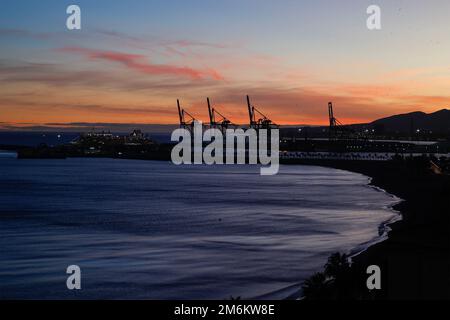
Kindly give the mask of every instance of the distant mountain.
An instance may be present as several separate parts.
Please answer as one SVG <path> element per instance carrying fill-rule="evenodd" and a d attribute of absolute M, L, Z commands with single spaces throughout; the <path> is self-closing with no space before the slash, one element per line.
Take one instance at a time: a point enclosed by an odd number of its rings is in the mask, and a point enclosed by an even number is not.
<path fill-rule="evenodd" d="M 368 125 L 380 132 L 388 132 L 409 133 L 413 130 L 430 131 L 434 133 L 446 133 L 450 132 L 450 110 L 444 109 L 433 113 L 415 112 L 391 116 L 377 120 Z"/>

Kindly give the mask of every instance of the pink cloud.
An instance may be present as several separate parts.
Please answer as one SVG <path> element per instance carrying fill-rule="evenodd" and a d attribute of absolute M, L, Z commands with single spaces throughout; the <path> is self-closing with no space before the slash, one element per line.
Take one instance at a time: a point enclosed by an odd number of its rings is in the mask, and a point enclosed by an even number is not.
<path fill-rule="evenodd" d="M 95 50 L 78 47 L 66 47 L 58 50 L 62 52 L 81 54 L 91 59 L 105 60 L 119 63 L 128 68 L 142 73 L 154 75 L 170 75 L 183 76 L 195 79 L 211 78 L 217 80 L 224 80 L 223 76 L 217 71 L 212 69 L 202 70 L 186 67 L 182 67 L 163 64 L 153 64 L 145 61 L 147 57 L 143 55 L 123 53 L 122 52 Z"/>
<path fill-rule="evenodd" d="M 202 47 L 207 47 L 219 49 L 223 49 L 228 47 L 227 45 L 221 44 L 217 44 L 204 42 L 188 40 L 176 40 L 178 41 L 174 41 L 167 44 L 172 45 L 174 45 L 180 47 L 193 47 L 197 46 Z"/>

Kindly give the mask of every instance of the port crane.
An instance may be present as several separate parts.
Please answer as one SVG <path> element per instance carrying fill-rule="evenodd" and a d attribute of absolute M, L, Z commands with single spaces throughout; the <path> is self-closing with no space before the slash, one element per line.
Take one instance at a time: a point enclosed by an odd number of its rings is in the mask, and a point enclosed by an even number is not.
<path fill-rule="evenodd" d="M 247 103 L 249 116 L 250 124 L 250 128 L 259 129 L 270 129 L 273 127 L 278 127 L 278 125 L 276 124 L 255 107 L 255 106 L 251 105 L 250 98 L 247 94 Z M 258 114 L 259 119 L 255 119 Z"/>
<path fill-rule="evenodd" d="M 224 133 L 228 127 L 233 125 L 233 124 L 229 119 L 224 116 L 215 108 L 211 106 L 210 100 L 211 99 L 207 98 L 208 111 L 209 115 L 210 123 L 209 123 L 211 128 L 215 128 L 220 127 L 220 130 Z"/>
<path fill-rule="evenodd" d="M 343 124 L 334 116 L 333 103 L 329 101 L 328 105 L 329 119 L 329 130 L 330 140 L 340 138 L 348 138 L 350 134 L 354 133 L 354 131 Z"/>
<path fill-rule="evenodd" d="M 191 131 L 193 128 L 195 121 L 197 121 L 195 117 L 181 107 L 179 99 L 177 99 L 178 114 L 179 114 L 180 127 L 183 128 L 187 129 Z"/>

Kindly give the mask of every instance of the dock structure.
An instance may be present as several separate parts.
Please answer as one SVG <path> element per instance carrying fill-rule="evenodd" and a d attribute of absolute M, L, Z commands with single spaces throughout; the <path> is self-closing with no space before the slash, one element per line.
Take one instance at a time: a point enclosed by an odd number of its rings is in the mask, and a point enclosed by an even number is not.
<path fill-rule="evenodd" d="M 208 96 L 207 101 L 208 110 L 209 118 L 209 124 L 210 128 L 216 128 L 222 131 L 222 133 L 225 133 L 227 129 L 231 126 L 235 126 L 231 121 L 219 112 L 216 108 L 211 105 L 210 99 Z"/>
<path fill-rule="evenodd" d="M 250 98 L 247 94 L 246 99 L 247 97 L 247 104 L 249 116 L 249 122 L 250 128 L 253 128 L 257 130 L 260 129 L 271 129 L 280 127 L 276 124 L 260 111 L 253 105 L 251 103 Z M 259 118 L 257 120 L 257 114 Z"/>
<path fill-rule="evenodd" d="M 333 103 L 329 101 L 328 105 L 329 123 L 329 140 L 349 140 L 356 139 L 361 138 L 356 136 L 355 137 L 355 132 L 349 127 L 343 124 L 335 117 L 333 107 Z"/>
<path fill-rule="evenodd" d="M 288 150 L 298 149 L 305 150 L 324 150 L 344 152 L 362 151 L 364 150 L 369 152 L 380 151 L 392 151 L 404 153 L 408 150 L 424 149 L 426 153 L 434 152 L 438 145 L 436 141 L 429 142 L 432 145 L 421 148 L 411 147 L 415 144 L 411 141 L 405 141 L 389 139 L 377 139 L 370 136 L 369 130 L 355 130 L 351 126 L 343 124 L 336 118 L 333 102 L 328 102 L 328 131 L 325 127 L 319 131 L 315 130 L 317 137 L 312 133 L 307 136 L 303 139 L 295 139 L 299 132 L 303 132 L 309 128 L 307 127 L 295 131 L 292 138 L 286 137 L 282 137 L 281 142 L 285 144 L 282 146 Z M 246 100 L 248 115 L 248 123 L 239 125 L 235 124 L 214 106 L 210 98 L 206 98 L 208 110 L 209 122 L 205 122 L 206 126 L 219 129 L 224 134 L 229 127 L 239 128 L 238 127 L 258 130 L 267 129 L 269 137 L 271 129 L 276 129 L 280 127 L 275 123 L 251 102 L 250 98 L 247 94 Z M 195 122 L 201 122 L 185 109 L 182 107 L 179 99 L 177 99 L 177 104 L 180 127 L 189 130 L 192 134 Z M 281 128 L 284 132 L 293 131 L 289 128 Z M 443 150 L 448 148 L 442 146 Z M 436 144 L 436 148 L 432 147 Z"/>
<path fill-rule="evenodd" d="M 188 130 L 191 131 L 193 130 L 194 124 L 197 119 L 188 112 L 185 109 L 181 107 L 179 99 L 177 99 L 177 103 L 179 118 L 180 128 L 183 128 Z"/>
<path fill-rule="evenodd" d="M 250 102 L 250 98 L 247 94 L 246 98 L 247 100 L 247 105 L 249 117 L 249 127 L 257 130 L 262 129 L 274 129 L 280 127 L 264 114 Z M 210 98 L 207 98 L 207 103 L 209 120 L 208 124 L 210 128 L 217 128 L 224 132 L 231 126 L 237 127 L 239 125 L 235 124 L 215 108 L 212 104 Z M 185 128 L 191 130 L 195 122 L 198 121 L 195 117 L 183 108 L 181 107 L 179 99 L 177 99 L 177 103 L 180 127 Z"/>

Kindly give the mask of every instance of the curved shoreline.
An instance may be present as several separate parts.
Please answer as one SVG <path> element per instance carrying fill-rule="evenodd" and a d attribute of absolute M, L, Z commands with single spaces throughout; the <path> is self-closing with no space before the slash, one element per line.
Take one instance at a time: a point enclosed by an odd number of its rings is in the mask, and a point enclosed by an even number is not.
<path fill-rule="evenodd" d="M 378 226 L 379 235 L 373 239 L 359 245 L 351 250 L 348 254 L 348 258 L 351 259 L 355 258 L 366 251 L 372 246 L 382 242 L 388 239 L 389 233 L 392 229 L 389 227 L 393 224 L 402 220 L 402 213 L 394 208 L 395 206 L 406 200 L 400 198 L 373 184 L 372 183 L 372 177 L 365 175 L 363 175 L 369 179 L 367 186 L 379 192 L 381 192 L 395 199 L 396 203 L 391 205 L 383 206 L 382 208 L 390 211 L 393 213 L 392 217 L 380 223 Z M 355 172 L 347 170 L 343 170 L 348 172 L 355 173 Z"/>
<path fill-rule="evenodd" d="M 385 222 L 387 238 L 369 245 L 366 249 L 353 256 L 355 261 L 351 268 L 353 282 L 348 285 L 354 299 L 450 299 L 450 279 L 447 274 L 450 269 L 450 200 L 450 175 L 437 175 L 430 172 L 428 163 L 418 160 L 384 161 L 305 160 L 293 160 L 281 164 L 304 165 L 311 165 L 338 169 L 360 174 L 370 178 L 368 185 L 398 198 L 399 202 L 389 207 L 400 214 L 402 219 Z M 365 282 L 367 278 L 366 267 L 373 264 L 380 265 L 382 272 L 382 290 L 369 292 L 365 286 Z"/>
<path fill-rule="evenodd" d="M 381 192 L 394 199 L 396 202 L 392 204 L 380 206 L 380 208 L 391 212 L 393 214 L 389 219 L 385 220 L 378 224 L 378 234 L 377 236 L 350 249 L 345 253 L 351 264 L 352 259 L 353 259 L 366 252 L 371 247 L 388 239 L 388 234 L 391 230 L 390 225 L 402 220 L 401 212 L 395 209 L 394 207 L 404 201 L 404 200 L 395 195 L 388 192 L 380 187 L 373 184 L 372 183 L 373 178 L 367 175 L 358 172 L 325 166 L 320 166 L 313 164 L 309 165 L 325 168 L 329 168 L 363 176 L 369 180 L 365 186 L 377 192 Z M 268 292 L 250 299 L 262 300 L 267 299 L 275 299 L 290 300 L 299 300 L 303 299 L 302 282 L 289 285 L 291 286 L 284 287 L 272 292 Z M 280 295 L 284 293 L 289 295 L 283 297 Z M 322 271 L 320 268 L 316 272 Z"/>
<path fill-rule="evenodd" d="M 400 213 L 402 219 L 387 224 L 387 238 L 383 241 L 370 245 L 367 249 L 354 257 L 350 270 L 351 276 L 351 282 L 343 286 L 348 294 L 345 298 L 365 300 L 370 299 L 394 300 L 401 299 L 450 299 L 450 280 L 448 274 L 450 263 L 450 213 L 450 176 L 433 174 L 429 169 L 429 162 L 423 159 L 390 161 L 355 161 L 333 160 L 297 160 L 283 161 L 283 164 L 291 164 L 312 165 L 339 169 L 362 174 L 371 178 L 370 185 L 392 195 L 400 199 L 399 203 L 393 205 L 391 209 Z M 382 289 L 370 291 L 364 286 L 367 279 L 366 269 L 370 265 L 379 265 L 382 272 Z M 328 299 L 338 299 L 343 298 L 333 296 Z"/>

